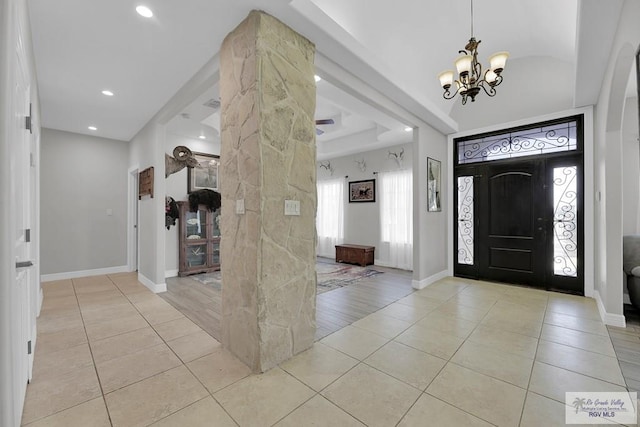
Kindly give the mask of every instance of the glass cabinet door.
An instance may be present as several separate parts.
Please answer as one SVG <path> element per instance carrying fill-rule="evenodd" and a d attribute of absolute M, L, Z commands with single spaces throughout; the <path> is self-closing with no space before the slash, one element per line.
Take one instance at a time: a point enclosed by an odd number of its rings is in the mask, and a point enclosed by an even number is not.
<path fill-rule="evenodd" d="M 188 267 L 192 267 L 205 266 L 207 261 L 207 244 L 202 244 L 200 245 L 190 245 L 186 246 L 186 258 Z"/>
<path fill-rule="evenodd" d="M 218 209 L 212 213 L 213 217 L 212 226 L 212 237 L 218 237 L 221 235 L 220 228 L 220 220 L 221 218 L 220 213 L 220 209 Z"/>
<path fill-rule="evenodd" d="M 187 211 L 185 220 L 186 240 L 201 239 L 207 239 L 206 214 L 206 210 L 201 209 L 195 212 Z"/>
<path fill-rule="evenodd" d="M 211 260 L 211 264 L 214 265 L 220 264 L 220 242 L 215 240 L 212 244 Z"/>

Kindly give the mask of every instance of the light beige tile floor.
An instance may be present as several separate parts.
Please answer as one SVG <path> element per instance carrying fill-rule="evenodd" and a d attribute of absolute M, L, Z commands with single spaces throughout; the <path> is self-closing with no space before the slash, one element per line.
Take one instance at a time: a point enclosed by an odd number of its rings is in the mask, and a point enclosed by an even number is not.
<path fill-rule="evenodd" d="M 597 308 L 591 299 L 491 283 L 448 278 L 412 294 L 316 342 L 313 347 L 264 374 L 255 375 L 207 333 L 138 282 L 134 274 L 119 274 L 43 283 L 44 303 L 39 320 L 33 380 L 28 387 L 22 423 L 31 426 L 275 426 L 279 427 L 332 426 L 564 426 L 564 395 L 566 391 L 625 391 L 625 384 L 608 332 L 599 319 Z"/>

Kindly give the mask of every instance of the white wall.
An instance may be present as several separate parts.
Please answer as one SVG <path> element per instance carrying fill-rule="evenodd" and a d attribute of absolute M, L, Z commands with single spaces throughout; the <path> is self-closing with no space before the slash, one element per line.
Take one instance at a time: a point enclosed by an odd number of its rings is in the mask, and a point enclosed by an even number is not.
<path fill-rule="evenodd" d="M 425 125 L 420 125 L 414 135 L 414 261 L 413 288 L 421 288 L 447 275 L 452 275 L 452 266 L 449 262 L 449 253 L 453 250 L 448 238 L 448 221 L 452 214 L 449 200 L 453 200 L 450 193 L 451 183 L 450 162 L 447 151 L 447 137 L 432 127 Z M 441 161 L 441 171 L 442 177 L 441 197 L 442 212 L 427 212 L 427 157 Z"/>
<path fill-rule="evenodd" d="M 193 139 L 184 137 L 167 132 L 166 141 L 166 153 L 172 155 L 174 147 L 184 145 L 194 152 L 198 152 L 219 155 L 220 153 L 220 141 L 205 141 L 198 139 Z M 165 233 L 165 248 L 166 252 L 165 261 L 165 277 L 172 277 L 176 275 L 179 267 L 179 222 L 177 222 L 175 227 L 170 227 Z M 171 175 L 166 178 L 166 195 L 171 197 L 176 201 L 188 201 L 187 168 L 185 168 L 180 171 Z"/>
<path fill-rule="evenodd" d="M 623 235 L 636 234 L 640 232 L 639 224 L 640 182 L 640 145 L 638 127 L 638 97 L 631 97 L 626 99 L 625 104 L 622 128 L 622 159 L 623 163 L 622 167 L 623 175 L 622 185 L 623 205 Z"/>
<path fill-rule="evenodd" d="M 637 19 L 640 14 L 640 2 L 633 0 L 625 0 L 611 54 L 596 107 L 596 114 L 594 123 L 596 147 L 595 160 L 596 190 L 601 199 L 595 203 L 596 226 L 595 234 L 596 238 L 596 297 L 599 301 L 599 308 L 604 321 L 609 324 L 624 325 L 624 319 L 622 315 L 624 279 L 622 269 L 622 222 L 622 123 L 626 88 L 636 51 L 640 42 L 640 27 L 637 23 Z"/>
<path fill-rule="evenodd" d="M 138 277 L 140 281 L 153 291 L 158 292 L 166 290 L 166 286 L 164 282 L 164 265 L 165 251 L 163 234 L 165 205 L 164 150 L 165 131 L 163 125 L 158 124 L 156 120 L 152 119 L 132 140 L 129 145 L 129 163 L 127 169 L 136 168 L 141 172 L 149 167 L 154 167 L 154 197 L 144 196 L 138 203 Z"/>
<path fill-rule="evenodd" d="M 330 161 L 334 170 L 332 174 L 318 163 L 317 180 L 341 177 L 345 180 L 344 243 L 375 246 L 375 263 L 379 265 L 389 265 L 388 245 L 380 241 L 380 219 L 379 182 L 373 172 L 396 170 L 400 167 L 394 160 L 389 157 L 389 151 L 398 153 L 404 148 L 402 169 L 412 169 L 413 153 L 411 144 L 404 144 L 386 148 L 325 160 Z M 376 178 L 376 203 L 348 203 L 348 182 Z M 355 161 L 364 159 L 366 164 L 366 172 L 361 171 Z"/>
<path fill-rule="evenodd" d="M 568 110 L 573 107 L 574 69 L 572 63 L 549 57 L 530 57 L 509 60 L 503 73 L 504 81 L 496 88 L 497 94 L 494 98 L 487 96 L 482 90 L 477 96 L 475 102 L 468 101 L 466 105 L 462 105 L 461 100 L 451 100 L 454 104 L 451 111 L 451 117 L 458 122 L 460 131 L 480 128 L 500 123 L 504 123 L 547 114 L 551 112 Z M 554 78 L 540 81 L 540 76 L 549 76 L 549 69 L 552 69 Z"/>
<path fill-rule="evenodd" d="M 41 274 L 64 273 L 112 267 L 121 267 L 126 265 L 127 180 L 128 143 L 120 141 L 48 129 L 42 129 L 41 169 L 41 228 Z"/>

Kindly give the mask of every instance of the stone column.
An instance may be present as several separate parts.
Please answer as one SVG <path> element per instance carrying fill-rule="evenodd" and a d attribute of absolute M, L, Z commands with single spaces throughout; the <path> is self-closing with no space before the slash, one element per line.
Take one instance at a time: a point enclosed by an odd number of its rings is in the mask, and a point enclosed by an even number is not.
<path fill-rule="evenodd" d="M 315 217 L 317 204 L 316 179 L 314 45 L 273 17 L 262 12 L 252 11 L 246 19 L 224 39 L 221 51 L 221 147 L 222 230 L 221 254 L 222 264 L 222 343 L 256 372 L 264 372 L 313 345 L 315 331 L 316 263 Z M 285 216 L 285 200 L 300 201 L 299 216 Z"/>

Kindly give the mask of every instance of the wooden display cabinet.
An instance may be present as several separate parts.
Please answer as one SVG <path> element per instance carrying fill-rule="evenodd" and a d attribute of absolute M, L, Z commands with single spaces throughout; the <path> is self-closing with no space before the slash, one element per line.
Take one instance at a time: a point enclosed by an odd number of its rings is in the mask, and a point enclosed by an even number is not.
<path fill-rule="evenodd" d="M 205 205 L 200 205 L 195 213 L 189 211 L 189 202 L 178 202 L 179 214 L 179 276 L 183 276 L 220 270 L 220 234 L 219 221 L 220 209 L 210 212 Z"/>

